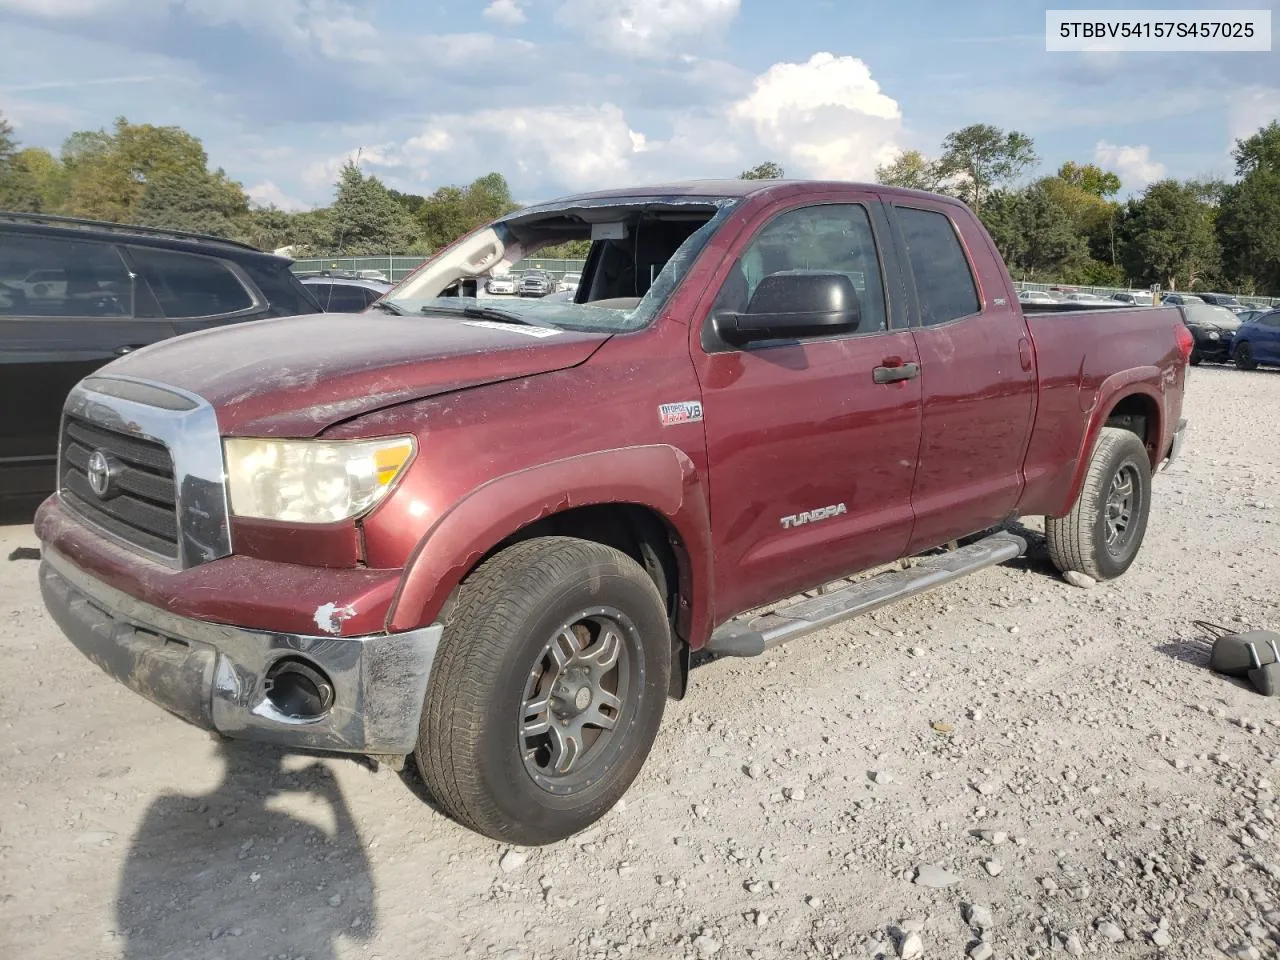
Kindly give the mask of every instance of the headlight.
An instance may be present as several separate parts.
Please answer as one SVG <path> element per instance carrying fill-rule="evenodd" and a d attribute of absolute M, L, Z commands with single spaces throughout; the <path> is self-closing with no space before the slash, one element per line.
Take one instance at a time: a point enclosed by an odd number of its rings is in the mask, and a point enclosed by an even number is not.
<path fill-rule="evenodd" d="M 231 511 L 237 516 L 303 523 L 331 523 L 361 515 L 382 499 L 412 459 L 417 445 L 411 436 L 365 441 L 278 440 L 229 438 L 224 443 Z"/>
<path fill-rule="evenodd" d="M 1206 333 L 1209 340 L 1216 340 L 1220 339 L 1220 335 L 1218 331 L 1214 330 L 1211 330 Z"/>

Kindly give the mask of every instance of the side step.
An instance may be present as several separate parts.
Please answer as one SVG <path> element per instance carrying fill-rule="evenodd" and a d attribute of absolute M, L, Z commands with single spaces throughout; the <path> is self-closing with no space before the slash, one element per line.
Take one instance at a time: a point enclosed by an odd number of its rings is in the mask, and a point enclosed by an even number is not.
<path fill-rule="evenodd" d="M 959 549 L 925 559 L 907 570 L 890 570 L 831 593 L 812 598 L 751 619 L 730 621 L 714 631 L 705 649 L 717 655 L 743 657 L 756 656 L 781 643 L 872 611 L 1022 555 L 1029 547 L 1022 537 L 1002 531 Z"/>

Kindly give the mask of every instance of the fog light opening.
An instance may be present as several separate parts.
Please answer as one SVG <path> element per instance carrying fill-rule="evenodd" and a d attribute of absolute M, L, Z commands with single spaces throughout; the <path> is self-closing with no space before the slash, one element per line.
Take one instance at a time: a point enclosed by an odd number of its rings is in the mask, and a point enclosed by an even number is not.
<path fill-rule="evenodd" d="M 268 671 L 263 685 L 268 700 L 278 712 L 292 719 L 309 720 L 321 717 L 332 707 L 334 700 L 333 684 L 325 673 L 307 662 L 297 659 L 288 658 L 277 661 Z"/>

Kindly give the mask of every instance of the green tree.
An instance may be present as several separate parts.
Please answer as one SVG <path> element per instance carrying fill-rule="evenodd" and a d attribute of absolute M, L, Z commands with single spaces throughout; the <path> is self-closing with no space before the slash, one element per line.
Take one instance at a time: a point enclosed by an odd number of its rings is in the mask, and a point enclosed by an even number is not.
<path fill-rule="evenodd" d="M 932 192 L 938 189 L 940 180 L 936 165 L 928 161 L 920 151 L 910 150 L 902 153 L 891 163 L 879 166 L 875 172 L 875 178 L 878 183 L 891 186 L 923 190 Z"/>
<path fill-rule="evenodd" d="M 431 248 L 438 248 L 479 227 L 518 208 L 512 197 L 508 183 L 500 173 L 492 172 L 478 178 L 465 187 L 455 186 L 442 186 L 423 202 L 416 215 L 424 244 Z"/>
<path fill-rule="evenodd" d="M 0 114 L 0 209 L 24 212 L 36 212 L 41 210 L 40 196 L 31 176 L 18 159 L 20 155 L 20 145 L 8 120 Z"/>
<path fill-rule="evenodd" d="M 992 192 L 982 212 L 983 221 L 1011 271 L 1017 278 L 1031 280 L 1039 278 L 1062 279 L 1081 270 L 1089 261 L 1087 248 L 1083 238 L 1075 230 L 1069 213 L 1043 181 L 1021 190 Z"/>
<path fill-rule="evenodd" d="M 785 174 L 784 169 L 774 161 L 765 161 L 739 174 L 739 179 L 752 180 L 784 179 Z"/>
<path fill-rule="evenodd" d="M 417 238 L 415 224 L 405 209 L 395 200 L 382 182 L 375 176 L 365 175 L 355 163 L 348 162 L 340 172 L 336 198 L 331 210 L 335 247 L 334 252 L 348 255 L 393 254 L 408 250 Z"/>
<path fill-rule="evenodd" d="M 196 169 L 164 170 L 150 176 L 134 211 L 133 222 L 148 226 L 165 227 L 237 239 L 249 233 L 249 201 L 240 185 L 229 179 L 221 169 L 212 173 Z"/>
<path fill-rule="evenodd" d="M 1199 280 L 1220 275 L 1220 250 L 1215 234 L 1215 209 L 1211 202 L 1215 187 L 1204 183 L 1163 180 L 1149 185 L 1143 196 L 1130 200 L 1124 211 L 1119 231 L 1121 258 L 1127 274 L 1144 285 L 1158 282 L 1167 290 L 1190 290 Z"/>
<path fill-rule="evenodd" d="M 988 124 L 976 124 L 948 134 L 942 143 L 943 152 L 936 166 L 940 179 L 947 182 L 950 189 L 976 212 L 980 213 L 983 202 L 994 189 L 1008 186 L 1039 161 L 1031 138 L 1018 131 L 1006 132 Z"/>
<path fill-rule="evenodd" d="M 160 175 L 207 173 L 207 156 L 198 138 L 175 126 L 133 125 L 120 116 L 111 131 L 84 131 L 72 135 L 64 145 L 63 160 L 67 167 L 69 183 L 67 211 L 76 215 L 121 222 L 132 222 L 150 180 Z"/>
<path fill-rule="evenodd" d="M 1274 121 L 1249 138 L 1237 141 L 1234 153 L 1238 182 L 1224 188 L 1217 225 L 1226 273 L 1240 285 L 1264 295 L 1280 296 L 1280 124 Z"/>
<path fill-rule="evenodd" d="M 1095 197 L 1101 198 L 1114 196 L 1120 190 L 1122 185 L 1118 175 L 1109 171 L 1105 171 L 1093 164 L 1077 164 L 1069 160 L 1059 168 L 1057 179 Z"/>

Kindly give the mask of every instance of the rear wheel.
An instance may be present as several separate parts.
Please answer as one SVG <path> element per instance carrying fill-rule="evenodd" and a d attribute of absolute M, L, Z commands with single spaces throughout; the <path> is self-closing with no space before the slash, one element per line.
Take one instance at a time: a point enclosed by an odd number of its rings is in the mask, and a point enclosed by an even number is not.
<path fill-rule="evenodd" d="M 1250 371 L 1254 370 L 1258 367 L 1258 363 L 1254 356 L 1250 343 L 1248 341 L 1237 344 L 1234 350 L 1234 361 L 1238 369 L 1246 371 Z"/>
<path fill-rule="evenodd" d="M 1149 515 L 1151 496 L 1150 462 L 1145 446 L 1136 434 L 1124 429 L 1108 427 L 1102 430 L 1091 460 L 1081 492 L 1070 513 L 1061 518 L 1046 518 L 1046 537 L 1051 560 L 1061 572 L 1075 571 L 1100 580 L 1112 579 L 1124 573 L 1136 557 L 1144 537 Z"/>
<path fill-rule="evenodd" d="M 670 669 L 670 638 L 666 607 L 651 577 L 628 555 L 594 542 L 549 536 L 515 544 L 486 561 L 464 582 L 446 621 L 424 709 L 416 755 L 429 791 L 453 818 L 494 839 L 524 845 L 553 843 L 585 828 L 613 807 L 637 775 L 655 739 L 665 705 Z"/>

